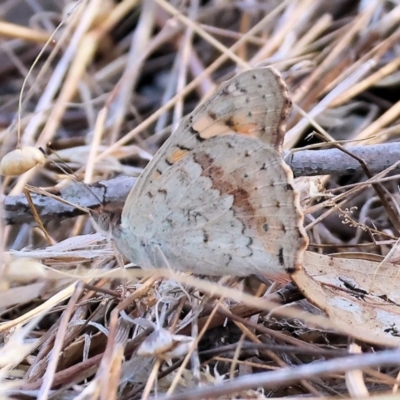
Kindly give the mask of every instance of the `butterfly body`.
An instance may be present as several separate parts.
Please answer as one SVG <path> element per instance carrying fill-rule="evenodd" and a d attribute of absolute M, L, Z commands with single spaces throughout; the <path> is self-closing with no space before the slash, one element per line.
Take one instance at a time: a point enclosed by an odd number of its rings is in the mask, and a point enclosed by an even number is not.
<path fill-rule="evenodd" d="M 290 106 L 285 86 L 279 75 L 272 69 L 264 68 L 246 72 L 225 83 L 215 95 L 196 109 L 161 148 L 139 178 L 127 199 L 120 221 L 113 229 L 113 236 L 119 250 L 130 260 L 143 268 L 167 268 L 209 275 L 232 275 L 243 276 L 258 274 L 274 277 L 293 272 L 300 267 L 302 253 L 307 244 L 307 238 L 302 225 L 303 221 L 297 193 L 294 188 L 291 170 L 281 159 L 281 150 L 286 120 Z"/>

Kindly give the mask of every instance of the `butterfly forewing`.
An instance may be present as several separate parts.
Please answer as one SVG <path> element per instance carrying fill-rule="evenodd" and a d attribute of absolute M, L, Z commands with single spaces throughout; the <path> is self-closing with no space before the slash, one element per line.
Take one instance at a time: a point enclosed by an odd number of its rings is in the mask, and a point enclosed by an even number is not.
<path fill-rule="evenodd" d="M 129 219 L 129 212 L 135 213 L 133 208 L 139 197 L 143 195 L 148 185 L 159 177 L 175 163 L 188 155 L 202 141 L 217 135 L 240 134 L 258 138 L 280 151 L 285 131 L 286 123 L 291 105 L 285 83 L 279 73 L 274 68 L 261 68 L 244 72 L 221 85 L 215 94 L 198 106 L 180 125 L 154 156 L 138 179 L 127 200 L 124 213 Z"/>

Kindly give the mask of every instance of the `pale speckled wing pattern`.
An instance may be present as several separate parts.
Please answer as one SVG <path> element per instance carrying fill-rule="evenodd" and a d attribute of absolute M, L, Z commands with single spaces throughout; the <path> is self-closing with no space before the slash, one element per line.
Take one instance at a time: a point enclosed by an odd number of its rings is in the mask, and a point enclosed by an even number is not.
<path fill-rule="evenodd" d="M 300 267 L 307 240 L 297 193 L 294 189 L 292 172 L 281 158 L 281 147 L 290 104 L 285 84 L 279 74 L 271 68 L 262 68 L 243 73 L 222 85 L 216 94 L 199 106 L 181 125 L 150 162 L 129 195 L 122 214 L 120 226 L 114 226 L 113 233 L 117 246 L 126 257 L 144 268 L 169 266 L 175 269 L 213 275 L 233 274 L 243 276 L 257 273 L 273 277 L 279 277 Z"/>
<path fill-rule="evenodd" d="M 280 152 L 286 126 L 286 122 L 291 106 L 286 86 L 280 74 L 274 68 L 261 68 L 244 72 L 221 85 L 214 95 L 198 106 L 191 115 L 185 118 L 177 129 L 159 150 L 138 179 L 134 189 L 130 193 L 126 203 L 134 206 L 140 196 L 144 194 L 145 188 L 149 185 L 172 165 L 187 155 L 189 151 L 195 148 L 200 140 L 209 138 L 213 136 L 238 133 L 260 139 Z M 134 209 L 126 209 L 126 214 L 135 213 Z"/>

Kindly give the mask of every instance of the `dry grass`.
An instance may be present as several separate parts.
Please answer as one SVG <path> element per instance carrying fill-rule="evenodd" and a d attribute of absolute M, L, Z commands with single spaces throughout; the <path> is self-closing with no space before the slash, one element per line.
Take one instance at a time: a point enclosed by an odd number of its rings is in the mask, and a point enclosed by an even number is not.
<path fill-rule="evenodd" d="M 53 162 L 13 179 L 2 179 L 2 193 L 8 196 L 47 191 L 57 195 L 73 181 L 93 182 L 121 175 L 137 176 L 150 158 L 185 115 L 220 83 L 238 72 L 262 65 L 274 65 L 284 76 L 295 104 L 286 135 L 286 150 L 340 141 L 342 150 L 362 145 L 395 142 L 400 132 L 400 5 L 394 1 L 307 0 L 285 1 L 223 1 L 101 0 L 66 2 L 50 0 L 4 0 L 0 5 L 0 57 L 0 132 L 1 156 L 20 145 L 45 148 Z M 125 268 L 107 239 L 97 233 L 90 218 L 68 212 L 41 223 L 41 213 L 30 212 L 28 203 L 13 210 L 28 223 L 1 226 L 2 263 L 0 271 L 0 398 L 111 399 L 163 398 L 168 393 L 169 399 L 299 397 L 367 397 L 369 393 L 384 399 L 397 392 L 400 352 L 361 342 L 362 356 L 350 356 L 349 352 L 360 352 L 324 313 L 301 296 L 294 286 L 267 282 L 256 287 L 233 278 L 215 282 L 165 271 L 149 274 Z M 396 243 L 400 232 L 398 181 L 393 171 L 384 171 L 369 184 L 368 172 L 342 176 L 303 179 L 303 203 L 312 252 L 344 253 L 376 262 L 386 259 L 398 264 Z M 83 201 L 91 194 L 83 187 L 74 194 Z M 399 336 L 400 326 L 393 326 L 393 336 Z M 316 191 L 310 198 L 310 183 Z"/>

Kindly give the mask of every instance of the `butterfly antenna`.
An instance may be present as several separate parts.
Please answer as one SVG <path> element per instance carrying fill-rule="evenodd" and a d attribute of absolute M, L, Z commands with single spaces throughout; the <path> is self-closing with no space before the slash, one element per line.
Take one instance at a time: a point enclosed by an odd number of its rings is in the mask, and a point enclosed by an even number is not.
<path fill-rule="evenodd" d="M 52 164 L 54 165 L 66 175 L 68 176 L 75 182 L 82 185 L 99 203 L 101 205 L 102 205 L 102 201 L 96 194 L 86 183 L 81 181 L 75 174 L 68 165 L 61 158 L 57 153 L 57 152 L 53 150 L 49 147 L 51 151 L 51 154 L 55 156 L 58 160 L 56 161 L 52 160 L 48 155 L 43 148 L 39 147 L 39 149 Z"/>

